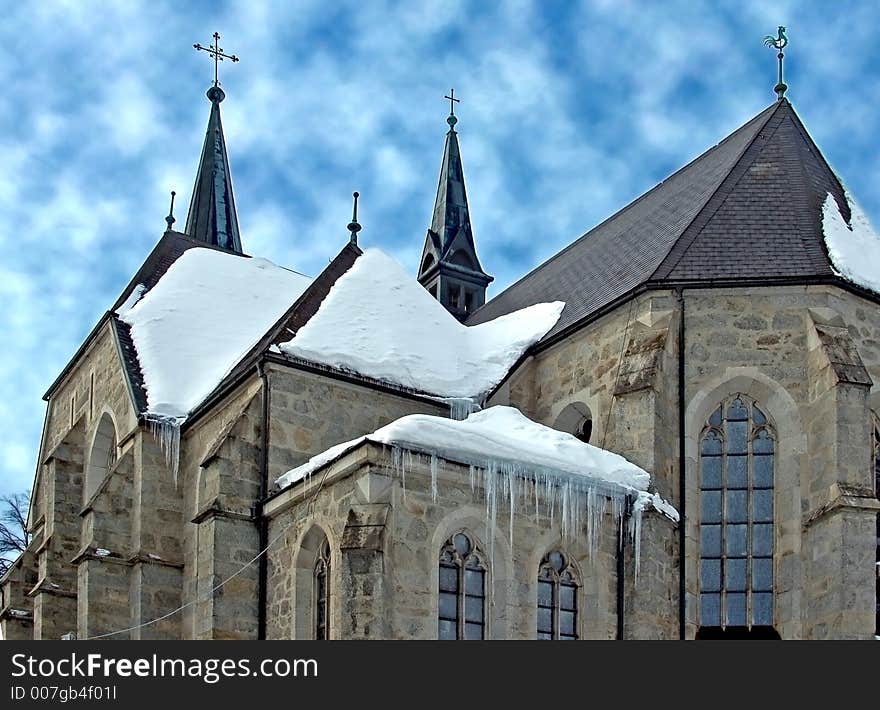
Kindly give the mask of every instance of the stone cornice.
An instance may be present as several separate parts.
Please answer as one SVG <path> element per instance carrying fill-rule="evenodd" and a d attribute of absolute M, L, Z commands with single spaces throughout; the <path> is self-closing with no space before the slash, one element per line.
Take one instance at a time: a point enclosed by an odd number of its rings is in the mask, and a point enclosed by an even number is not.
<path fill-rule="evenodd" d="M 874 496 L 874 492 L 868 488 L 841 483 L 836 483 L 828 490 L 828 501 L 803 517 L 803 528 L 806 529 L 821 519 L 833 514 L 847 510 L 855 510 L 876 512 L 880 510 L 880 501 Z"/>

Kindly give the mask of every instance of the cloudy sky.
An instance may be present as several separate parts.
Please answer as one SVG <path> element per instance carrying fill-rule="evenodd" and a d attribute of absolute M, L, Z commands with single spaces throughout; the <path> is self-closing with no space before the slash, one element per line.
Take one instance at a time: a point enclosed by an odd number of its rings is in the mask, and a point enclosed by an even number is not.
<path fill-rule="evenodd" d="M 444 137 L 449 87 L 462 99 L 457 114 L 474 228 L 482 264 L 496 279 L 491 296 L 739 126 L 774 100 L 776 56 L 760 42 L 780 24 L 788 25 L 787 76 L 789 96 L 824 153 L 876 224 L 880 219 L 880 50 L 877 2 L 732 2 L 595 0 L 583 3 L 332 0 L 213 2 L 29 1 L 8 4 L 0 24 L 0 217 L 0 493 L 30 488 L 44 410 L 41 396 L 162 234 L 170 189 L 178 190 L 178 227 L 182 228 L 208 114 L 212 62 L 191 44 L 209 44 L 214 30 L 242 62 L 221 64 L 221 82 L 228 95 L 222 107 L 245 251 L 315 275 L 346 241 L 352 189 L 361 191 L 362 244 L 381 247 L 414 271 L 430 216 Z"/>

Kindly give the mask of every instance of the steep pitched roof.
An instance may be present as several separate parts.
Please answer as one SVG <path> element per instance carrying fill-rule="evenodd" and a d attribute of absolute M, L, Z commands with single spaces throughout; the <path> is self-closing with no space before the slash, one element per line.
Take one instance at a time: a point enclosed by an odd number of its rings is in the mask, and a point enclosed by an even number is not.
<path fill-rule="evenodd" d="M 667 286 L 672 282 L 834 276 L 823 242 L 821 227 L 821 205 L 829 191 L 848 216 L 843 189 L 786 99 L 767 108 L 724 140 L 586 234 L 486 304 L 467 321 L 470 326 L 540 301 L 562 300 L 568 303 L 559 321 L 545 341 L 643 285 Z"/>
<path fill-rule="evenodd" d="M 447 120 L 450 126 L 446 137 L 431 225 L 427 234 L 418 278 L 423 281 L 438 269 L 438 264 L 443 263 L 467 274 L 479 281 L 487 284 L 493 280 L 482 268 L 476 250 L 470 217 L 458 136 L 455 127 L 457 119 L 453 114 Z M 425 258 L 430 254 L 430 264 Z"/>
<path fill-rule="evenodd" d="M 219 106 L 225 95 L 220 87 L 214 86 L 207 93 L 211 106 L 207 130 L 191 200 L 185 228 L 186 234 L 209 245 L 216 246 L 241 254 L 242 249 L 229 165 Z"/>
<path fill-rule="evenodd" d="M 439 260 L 446 257 L 454 239 L 460 230 L 471 249 L 475 254 L 475 249 L 470 218 L 459 145 L 456 131 L 452 125 L 447 133 L 432 221 L 430 229 L 433 234 L 438 251 Z M 477 262 L 476 268 L 480 268 Z"/>

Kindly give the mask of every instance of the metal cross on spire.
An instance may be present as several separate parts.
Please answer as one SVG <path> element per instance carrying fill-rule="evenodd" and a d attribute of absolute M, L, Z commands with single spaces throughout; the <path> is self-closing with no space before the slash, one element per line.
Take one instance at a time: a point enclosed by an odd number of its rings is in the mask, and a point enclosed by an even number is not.
<path fill-rule="evenodd" d="M 217 31 L 213 35 L 214 41 L 213 45 L 206 47 L 198 43 L 192 46 L 197 50 L 205 51 L 214 58 L 215 68 L 214 87 L 219 87 L 218 70 L 218 64 L 225 59 L 229 59 L 234 63 L 239 61 L 238 56 L 225 54 L 219 44 L 220 35 Z"/>
<path fill-rule="evenodd" d="M 450 95 L 443 96 L 450 101 L 450 114 L 447 120 L 447 122 L 453 130 L 456 123 L 457 123 L 457 119 L 454 114 L 454 103 L 460 103 L 460 99 L 456 99 L 454 96 L 454 88 L 450 90 Z"/>
<path fill-rule="evenodd" d="M 765 46 L 775 48 L 779 51 L 777 55 L 778 61 L 778 82 L 774 89 L 778 96 L 778 100 L 782 100 L 788 87 L 783 80 L 783 61 L 784 57 L 783 48 L 787 46 L 788 42 L 786 34 L 786 28 L 783 26 L 778 26 L 778 35 L 775 39 L 772 35 L 765 36 L 764 41 Z"/>

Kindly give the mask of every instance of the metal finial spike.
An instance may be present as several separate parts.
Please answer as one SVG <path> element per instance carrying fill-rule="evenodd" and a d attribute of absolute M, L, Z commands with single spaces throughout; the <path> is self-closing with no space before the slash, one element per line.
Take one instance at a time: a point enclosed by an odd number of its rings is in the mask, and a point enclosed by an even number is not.
<path fill-rule="evenodd" d="M 447 117 L 447 122 L 453 131 L 458 120 L 454 113 L 454 103 L 460 103 L 460 99 L 456 99 L 454 96 L 454 88 L 450 90 L 450 95 L 443 96 L 450 101 L 450 114 L 448 118 Z"/>
<path fill-rule="evenodd" d="M 172 190 L 171 193 L 171 202 L 168 216 L 165 219 L 167 226 L 166 231 L 172 231 L 172 226 L 176 221 L 173 215 L 174 203 L 176 192 Z"/>
<path fill-rule="evenodd" d="M 778 26 L 778 34 L 775 38 L 771 35 L 765 36 L 763 42 L 765 46 L 774 48 L 778 50 L 777 58 L 778 60 L 778 82 L 774 89 L 780 101 L 784 98 L 785 92 L 788 88 L 783 79 L 783 66 L 784 54 L 782 50 L 787 46 L 788 40 L 785 26 Z"/>
<path fill-rule="evenodd" d="M 361 232 L 362 227 L 357 220 L 357 211 L 359 194 L 356 190 L 353 195 L 354 200 L 352 221 L 347 225 L 347 229 L 351 232 L 350 242 L 357 245 L 357 235 L 360 230 Z"/>

